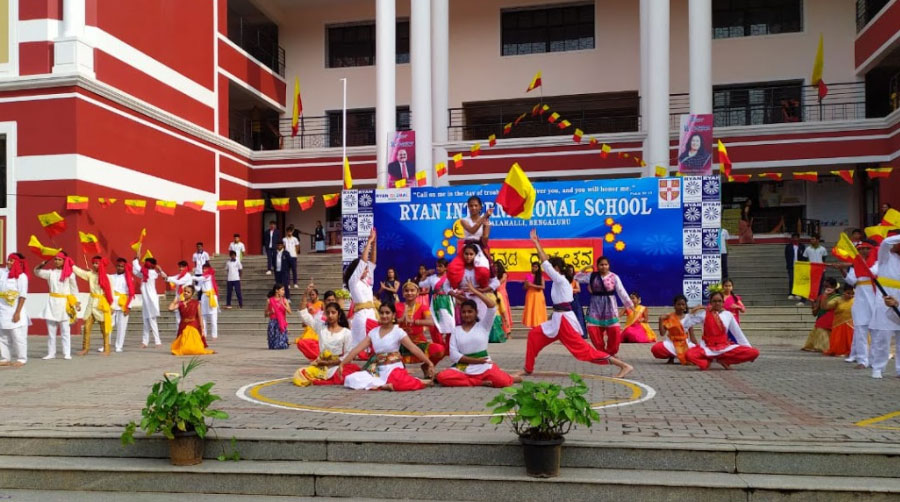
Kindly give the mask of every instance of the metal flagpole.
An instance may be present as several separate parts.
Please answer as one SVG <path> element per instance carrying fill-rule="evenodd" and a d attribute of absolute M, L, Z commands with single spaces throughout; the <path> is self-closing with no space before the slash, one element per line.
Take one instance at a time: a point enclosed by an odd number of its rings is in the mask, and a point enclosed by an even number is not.
<path fill-rule="evenodd" d="M 342 78 L 343 93 L 342 106 L 342 167 L 347 155 L 347 78 Z M 343 173 L 343 166 L 342 171 Z"/>

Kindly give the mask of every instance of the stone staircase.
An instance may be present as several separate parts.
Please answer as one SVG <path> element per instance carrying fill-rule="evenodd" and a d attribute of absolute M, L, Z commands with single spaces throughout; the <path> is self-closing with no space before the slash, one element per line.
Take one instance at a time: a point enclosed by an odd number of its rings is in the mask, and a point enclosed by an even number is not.
<path fill-rule="evenodd" d="M 750 245 L 728 245 L 728 259 L 729 275 L 735 284 L 735 291 L 742 299 L 746 306 L 783 306 L 794 305 L 798 301 L 786 299 L 789 294 L 787 282 L 788 277 L 783 254 L 783 244 L 754 244 Z M 826 271 L 826 277 L 834 277 L 839 279 L 842 275 L 835 269 L 829 267 Z"/>

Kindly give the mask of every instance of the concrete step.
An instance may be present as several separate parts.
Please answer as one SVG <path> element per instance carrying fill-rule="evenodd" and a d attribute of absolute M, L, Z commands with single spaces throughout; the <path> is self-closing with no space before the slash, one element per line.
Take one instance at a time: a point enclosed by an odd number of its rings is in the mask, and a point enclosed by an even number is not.
<path fill-rule="evenodd" d="M 184 502 L 186 494 L 177 492 L 165 493 L 109 491 L 110 492 L 90 491 L 32 490 L 18 490 L 0 489 L 0 499 L 7 499 L 17 502 Z M 259 496 L 261 495 L 229 495 L 216 493 L 214 494 L 192 494 L 190 498 L 195 502 L 254 502 L 258 501 L 269 502 L 331 502 L 346 501 L 345 498 L 338 499 L 327 497 Z M 384 499 L 356 499 L 365 502 L 389 502 Z"/>
<path fill-rule="evenodd" d="M 738 501 L 757 500 L 780 501 L 796 500 L 799 493 L 806 500 L 838 500 L 863 499 L 876 502 L 894 500 L 900 492 L 900 480 L 893 478 L 751 474 L 704 472 L 679 473 L 668 470 L 632 470 L 566 467 L 559 478 L 540 480 L 527 477 L 522 467 L 500 466 L 430 465 L 390 463 L 265 461 L 210 462 L 188 467 L 174 467 L 163 459 L 11 456 L 0 456 L 0 487 L 16 489 L 69 490 L 206 493 L 222 493 L 238 495 L 392 498 L 422 494 L 430 500 L 461 500 L 498 502 L 532 500 L 596 501 L 601 492 L 610 500 L 705 500 Z"/>

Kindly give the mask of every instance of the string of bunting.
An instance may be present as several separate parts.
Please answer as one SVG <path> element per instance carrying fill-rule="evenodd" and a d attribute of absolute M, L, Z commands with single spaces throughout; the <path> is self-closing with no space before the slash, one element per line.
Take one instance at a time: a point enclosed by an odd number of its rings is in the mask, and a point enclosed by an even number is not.
<path fill-rule="evenodd" d="M 172 200 L 158 200 L 150 201 L 142 199 L 124 199 L 122 203 L 127 213 L 135 215 L 145 215 L 148 207 L 152 203 L 153 210 L 158 213 L 173 216 L 178 205 L 196 211 L 201 211 L 209 204 L 214 206 L 217 211 L 227 211 L 238 210 L 239 200 L 220 200 L 216 201 L 196 200 L 179 202 Z M 83 211 L 89 209 L 90 197 L 69 194 L 66 198 L 66 209 L 70 211 Z M 245 214 L 252 214 L 264 211 L 266 207 L 266 199 L 245 199 L 241 202 Z M 65 229 L 64 221 L 58 213 L 52 212 L 41 216 L 46 218 L 46 223 L 42 218 L 41 223 L 44 228 L 57 228 L 61 227 L 60 232 Z M 272 208 L 277 211 L 286 212 L 290 210 L 291 198 L 270 198 Z M 313 207 L 318 195 L 295 197 L 296 201 L 301 211 L 305 211 Z M 339 193 L 321 195 L 325 208 L 334 207 L 340 200 Z M 107 209 L 115 205 L 119 199 L 113 198 L 97 197 L 96 201 L 101 209 Z"/>

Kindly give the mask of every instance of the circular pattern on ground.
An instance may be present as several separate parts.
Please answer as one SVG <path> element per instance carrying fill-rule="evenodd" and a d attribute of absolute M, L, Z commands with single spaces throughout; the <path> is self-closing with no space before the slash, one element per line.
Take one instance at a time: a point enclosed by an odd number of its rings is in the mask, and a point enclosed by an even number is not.
<path fill-rule="evenodd" d="M 484 387 L 460 388 L 436 387 L 417 392 L 398 393 L 367 391 L 352 391 L 339 386 L 323 386 L 295 387 L 290 377 L 247 384 L 235 392 L 239 398 L 252 403 L 278 408 L 321 413 L 352 415 L 407 417 L 487 417 L 493 415 L 483 406 L 497 394 L 498 390 Z M 651 387 L 639 382 L 596 375 L 582 374 L 590 388 L 587 396 L 595 410 L 637 404 L 653 398 L 657 392 Z M 566 385 L 571 384 L 567 373 L 555 372 L 536 372 L 527 378 L 531 380 L 545 380 Z"/>

